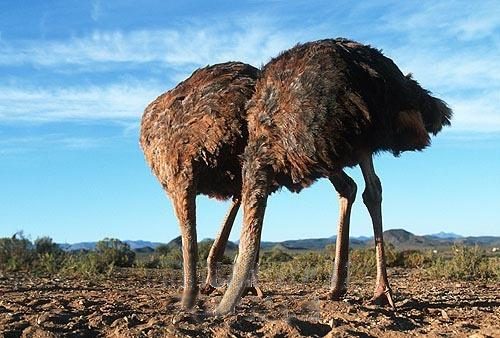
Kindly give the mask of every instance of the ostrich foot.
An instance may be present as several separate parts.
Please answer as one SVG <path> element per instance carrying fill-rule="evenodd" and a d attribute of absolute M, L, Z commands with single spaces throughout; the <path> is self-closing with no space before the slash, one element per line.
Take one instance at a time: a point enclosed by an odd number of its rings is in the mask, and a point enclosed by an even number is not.
<path fill-rule="evenodd" d="M 198 288 L 194 288 L 192 289 L 185 289 L 183 293 L 182 300 L 182 308 L 186 310 L 189 310 L 193 308 L 195 304 L 198 292 Z"/>
<path fill-rule="evenodd" d="M 200 293 L 204 295 L 209 295 L 213 293 L 213 292 L 217 290 L 217 288 L 208 283 L 207 283 L 203 285 L 202 285 L 200 289 Z"/>
<path fill-rule="evenodd" d="M 255 286 L 248 286 L 243 293 L 242 297 L 244 297 L 250 294 L 251 295 L 256 296 L 260 298 L 264 298 L 264 296 L 263 292 L 259 286 Z"/>
<path fill-rule="evenodd" d="M 383 306 L 388 305 L 393 309 L 395 309 L 395 307 L 392 294 L 392 290 L 387 286 L 386 286 L 382 288 L 378 286 L 372 298 L 369 302 L 370 304 L 379 305 Z"/>
<path fill-rule="evenodd" d="M 330 289 L 328 293 L 326 295 L 326 299 L 331 300 L 336 300 L 334 301 L 341 300 L 347 293 L 347 289 L 345 288 L 332 288 L 334 289 Z"/>
<path fill-rule="evenodd" d="M 203 285 L 200 291 L 201 294 L 209 296 L 209 295 L 224 294 L 227 288 L 227 284 L 224 284 L 220 286 L 214 286 L 210 284 L 206 284 L 204 285 Z"/>

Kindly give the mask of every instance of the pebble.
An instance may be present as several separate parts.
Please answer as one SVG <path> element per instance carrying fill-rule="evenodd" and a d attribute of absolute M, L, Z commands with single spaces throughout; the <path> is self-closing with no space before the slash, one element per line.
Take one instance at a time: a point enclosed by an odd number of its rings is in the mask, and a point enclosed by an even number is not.
<path fill-rule="evenodd" d="M 447 320 L 451 319 L 450 318 L 446 311 L 445 310 L 441 310 L 441 315 L 443 319 Z"/>
<path fill-rule="evenodd" d="M 354 307 L 350 307 L 347 309 L 347 313 L 352 314 L 357 312 L 355 308 Z"/>
<path fill-rule="evenodd" d="M 472 338 L 486 338 L 486 336 L 480 333 L 475 333 L 469 336 L 467 337 Z"/>

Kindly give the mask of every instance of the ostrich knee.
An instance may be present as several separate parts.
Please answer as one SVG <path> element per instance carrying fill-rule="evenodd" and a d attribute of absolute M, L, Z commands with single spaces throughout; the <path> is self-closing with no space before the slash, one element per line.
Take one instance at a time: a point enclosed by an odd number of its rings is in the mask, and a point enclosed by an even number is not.
<path fill-rule="evenodd" d="M 371 174 L 366 181 L 366 187 L 362 195 L 364 203 L 369 210 L 377 207 L 381 205 L 382 201 L 382 186 L 379 178 L 375 174 Z"/>

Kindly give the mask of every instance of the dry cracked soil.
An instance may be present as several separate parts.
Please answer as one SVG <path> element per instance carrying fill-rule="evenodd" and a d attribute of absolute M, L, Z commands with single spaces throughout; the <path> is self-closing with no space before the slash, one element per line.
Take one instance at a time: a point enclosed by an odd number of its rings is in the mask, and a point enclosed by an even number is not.
<path fill-rule="evenodd" d="M 263 280 L 260 285 L 266 294 L 263 299 L 253 296 L 246 296 L 234 314 L 222 318 L 209 315 L 221 298 L 221 293 L 210 296 L 201 296 L 193 312 L 180 311 L 181 272 L 175 271 L 145 270 L 118 270 L 108 277 L 91 280 L 63 278 L 47 278 L 18 274 L 0 275 L 0 337 L 234 337 L 396 337 L 419 336 L 442 337 L 500 337 L 500 287 L 497 282 L 456 282 L 430 279 L 420 270 L 390 269 L 390 279 L 395 295 L 397 310 L 367 304 L 374 282 L 373 278 L 365 278 L 350 282 L 348 296 L 342 301 L 331 301 L 324 299 L 329 285 L 318 283 L 274 283 Z"/>

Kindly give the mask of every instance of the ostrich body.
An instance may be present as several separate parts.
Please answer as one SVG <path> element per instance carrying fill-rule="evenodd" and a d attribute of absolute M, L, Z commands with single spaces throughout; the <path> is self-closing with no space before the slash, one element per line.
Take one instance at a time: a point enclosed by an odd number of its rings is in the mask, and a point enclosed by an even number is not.
<path fill-rule="evenodd" d="M 260 73 L 258 69 L 246 64 L 237 62 L 230 62 L 199 69 L 173 89 L 163 94 L 147 106 L 143 115 L 141 125 L 140 143 L 148 163 L 172 202 L 181 230 L 183 257 L 184 287 L 182 301 L 183 307 L 188 308 L 193 307 L 198 291 L 196 271 L 197 248 L 195 199 L 197 194 L 202 194 L 221 200 L 233 198 L 233 202 L 208 258 L 208 273 L 206 286 L 210 287 L 214 282 L 216 261 L 222 257 L 227 239 L 240 204 L 241 186 L 241 160 L 239 156 L 243 151 L 247 141 L 247 132 L 245 116 L 245 105 L 254 92 L 255 82 Z"/>
<path fill-rule="evenodd" d="M 295 46 L 272 60 L 265 66 L 247 110 L 249 141 L 244 153 L 242 199 L 244 214 L 238 257 L 233 272 L 232 280 L 215 313 L 222 314 L 231 312 L 237 304 L 243 291 L 258 250 L 267 199 L 270 192 L 282 186 L 296 193 L 323 177 L 329 178 L 340 195 L 340 217 L 330 298 L 337 299 L 346 292 L 346 286 L 350 212 L 356 193 L 356 184 L 342 169 L 360 164 L 366 186 L 362 197 L 372 219 L 377 259 L 377 275 L 373 301 L 393 304 L 386 271 L 382 233 L 382 220 L 381 207 L 382 193 L 380 181 L 374 171 L 372 155 L 381 151 L 389 151 L 396 155 L 408 150 L 421 150 L 430 144 L 429 134 L 436 134 L 445 125 L 450 125 L 451 111 L 443 101 L 433 97 L 409 76 L 404 76 L 395 64 L 376 49 L 345 39 L 327 39 Z"/>

